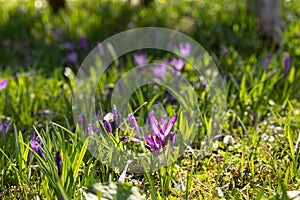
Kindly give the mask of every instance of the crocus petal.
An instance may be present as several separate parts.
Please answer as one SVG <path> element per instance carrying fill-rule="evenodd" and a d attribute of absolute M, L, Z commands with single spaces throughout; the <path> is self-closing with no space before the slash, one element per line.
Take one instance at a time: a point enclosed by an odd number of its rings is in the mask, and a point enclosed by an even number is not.
<path fill-rule="evenodd" d="M 154 132 L 156 136 L 161 137 L 162 134 L 163 136 L 163 132 L 161 128 L 158 123 L 158 122 L 154 116 L 152 111 L 151 113 L 150 111 L 149 115 L 150 123 Z"/>
<path fill-rule="evenodd" d="M 208 84 L 204 81 L 203 82 L 202 80 L 201 85 L 204 89 L 206 88 Z"/>
<path fill-rule="evenodd" d="M 175 114 L 170 120 L 164 132 L 164 136 L 166 137 L 169 133 L 173 127 L 177 119 L 178 115 L 179 114 Z"/>
<path fill-rule="evenodd" d="M 225 47 L 222 51 L 222 54 L 225 55 L 228 53 L 228 49 L 226 48 Z"/>
<path fill-rule="evenodd" d="M 141 136 L 138 125 L 136 121 L 136 120 L 132 114 L 129 114 L 128 117 L 131 124 L 134 128 L 138 138 L 141 139 Z"/>
<path fill-rule="evenodd" d="M 130 138 L 130 141 L 135 142 L 141 142 L 141 140 L 136 138 Z"/>
<path fill-rule="evenodd" d="M 185 58 L 189 56 L 192 50 L 192 45 L 189 43 L 188 42 L 184 43 L 180 42 L 179 45 L 180 54 Z"/>
<path fill-rule="evenodd" d="M 107 120 L 103 119 L 103 123 L 105 128 L 107 132 L 112 133 L 112 128 L 110 124 Z"/>
<path fill-rule="evenodd" d="M 153 140 L 151 139 L 153 138 L 151 138 L 146 135 L 144 135 L 146 142 L 153 148 L 155 148 L 155 145 Z"/>
<path fill-rule="evenodd" d="M 160 79 L 164 78 L 167 71 L 168 67 L 169 64 L 167 60 L 163 60 L 161 64 L 157 66 L 153 69 L 153 75 L 158 78 L 162 78 Z"/>
<path fill-rule="evenodd" d="M 70 53 L 68 53 L 66 57 L 68 61 L 74 64 L 76 64 L 78 59 L 77 53 L 74 51 Z"/>
<path fill-rule="evenodd" d="M 67 43 L 63 44 L 63 48 L 67 50 L 73 50 L 74 48 L 74 46 L 72 42 L 65 42 Z"/>
<path fill-rule="evenodd" d="M 135 64 L 139 65 L 143 65 L 147 63 L 147 54 L 134 54 L 134 60 Z"/>
<path fill-rule="evenodd" d="M 163 115 L 160 121 L 160 124 L 163 128 L 164 130 L 166 127 L 166 115 Z"/>
<path fill-rule="evenodd" d="M 263 66 L 263 70 L 264 72 L 267 68 L 270 62 L 271 58 L 272 57 L 268 54 L 265 58 L 264 61 Z"/>
<path fill-rule="evenodd" d="M 30 146 L 33 150 L 33 151 L 37 152 L 39 147 L 37 146 L 39 145 L 37 145 L 35 140 L 31 139 L 30 142 Z"/>
<path fill-rule="evenodd" d="M 78 42 L 78 44 L 79 48 L 84 50 L 88 48 L 88 42 L 86 38 L 81 38 Z"/>
<path fill-rule="evenodd" d="M 99 109 L 96 116 L 96 118 L 99 122 L 101 118 L 101 113 Z"/>
<path fill-rule="evenodd" d="M 58 170 L 58 174 L 61 181 L 62 171 L 62 158 L 59 151 L 58 152 L 57 150 L 55 159 Z"/>
<path fill-rule="evenodd" d="M 43 144 L 41 140 L 40 141 L 39 137 L 36 137 L 34 133 L 33 133 L 31 137 L 30 144 L 30 146 L 33 150 L 34 151 L 44 160 L 45 160 L 44 154 L 42 149 L 44 145 Z"/>
<path fill-rule="evenodd" d="M 157 148 L 159 149 L 163 147 L 164 147 L 164 138 L 156 137 L 155 143 Z"/>
<path fill-rule="evenodd" d="M 180 70 L 184 67 L 185 63 L 185 61 L 180 59 L 178 59 L 174 57 L 171 62 L 170 64 L 174 67 L 175 70 Z"/>
<path fill-rule="evenodd" d="M 0 83 L 0 91 L 6 88 L 8 84 L 7 78 L 6 80 L 5 78 L 1 80 Z"/>
<path fill-rule="evenodd" d="M 287 55 L 285 55 L 284 60 L 284 75 L 287 76 L 289 72 L 291 63 L 290 57 L 287 53 Z"/>
<path fill-rule="evenodd" d="M 150 133 L 152 137 L 156 137 L 157 134 L 156 133 L 153 129 L 150 129 Z"/>
<path fill-rule="evenodd" d="M 10 127 L 10 124 L 8 120 L 4 125 L 3 128 L 4 134 L 7 134 Z"/>
<path fill-rule="evenodd" d="M 105 53 L 104 47 L 102 43 L 98 43 L 97 45 L 99 52 L 99 53 L 102 57 Z"/>

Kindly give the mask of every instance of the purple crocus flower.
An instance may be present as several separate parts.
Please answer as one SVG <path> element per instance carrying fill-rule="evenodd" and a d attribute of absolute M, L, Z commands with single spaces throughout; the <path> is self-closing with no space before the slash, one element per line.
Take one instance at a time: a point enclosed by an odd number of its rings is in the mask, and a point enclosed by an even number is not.
<path fill-rule="evenodd" d="M 104 119 L 103 120 L 104 128 L 105 128 L 107 132 L 112 133 L 112 128 L 110 122 Z"/>
<path fill-rule="evenodd" d="M 185 63 L 185 61 L 180 59 L 177 59 L 175 56 L 170 63 L 174 68 L 176 70 L 180 70 L 184 67 Z"/>
<path fill-rule="evenodd" d="M 289 72 L 291 63 L 290 57 L 287 53 L 284 58 L 284 75 L 287 76 Z"/>
<path fill-rule="evenodd" d="M 117 109 L 115 105 L 113 105 L 113 111 L 112 109 L 113 115 L 113 117 L 115 128 L 118 128 L 120 126 L 121 122 L 121 116 Z"/>
<path fill-rule="evenodd" d="M 86 38 L 82 38 L 78 41 L 78 45 L 80 49 L 84 50 L 88 48 L 88 40 Z"/>
<path fill-rule="evenodd" d="M 66 57 L 68 61 L 74 64 L 78 63 L 77 62 L 77 53 L 73 51 L 74 52 L 68 53 Z"/>
<path fill-rule="evenodd" d="M 10 127 L 10 122 L 8 121 L 7 120 L 3 127 L 3 131 L 6 135 L 7 134 Z"/>
<path fill-rule="evenodd" d="M 134 61 L 136 65 L 143 65 L 147 63 L 147 54 L 134 54 L 133 59 L 134 57 Z"/>
<path fill-rule="evenodd" d="M 133 126 L 138 138 L 141 139 L 141 136 L 137 122 L 135 118 L 132 114 L 129 114 L 128 117 L 130 124 Z"/>
<path fill-rule="evenodd" d="M 6 80 L 5 78 L 1 80 L 0 83 L 0 91 L 5 89 L 7 87 L 8 83 L 7 78 Z"/>
<path fill-rule="evenodd" d="M 5 137 L 8 132 L 8 131 L 10 127 L 10 122 L 8 121 L 7 120 L 5 124 L 3 124 L 0 120 L 0 132 L 2 132 L 2 139 L 3 141 Z"/>
<path fill-rule="evenodd" d="M 271 57 L 269 54 L 265 57 L 263 66 L 263 70 L 264 72 L 267 68 L 270 62 L 271 58 Z"/>
<path fill-rule="evenodd" d="M 46 115 L 51 114 L 51 111 L 47 109 L 43 110 L 42 113 Z"/>
<path fill-rule="evenodd" d="M 116 106 L 114 104 L 112 111 L 112 112 L 107 113 L 104 117 L 102 121 L 104 127 L 108 133 L 115 133 L 116 129 L 118 128 L 121 123 L 121 118 L 120 114 L 117 110 Z M 93 127 L 94 133 L 96 129 L 96 133 L 100 133 L 100 129 L 96 123 L 95 123 Z M 100 115 L 97 115 L 97 120 L 100 121 Z"/>
<path fill-rule="evenodd" d="M 55 28 L 54 31 L 54 33 L 58 41 L 61 41 L 62 40 L 62 36 L 61 29 L 59 28 Z"/>
<path fill-rule="evenodd" d="M 60 181 L 61 181 L 62 175 L 62 158 L 59 151 L 58 152 L 57 150 L 55 159 L 58 170 L 58 173 Z"/>
<path fill-rule="evenodd" d="M 100 55 L 103 56 L 105 54 L 104 47 L 102 43 L 98 43 L 97 45 Z"/>
<path fill-rule="evenodd" d="M 184 43 L 180 42 L 179 45 L 179 50 L 182 57 L 187 58 L 190 54 L 192 51 L 192 45 L 189 43 L 188 42 Z"/>
<path fill-rule="evenodd" d="M 74 46 L 72 42 L 65 42 L 67 43 L 63 44 L 63 48 L 67 50 L 74 50 Z"/>
<path fill-rule="evenodd" d="M 162 118 L 159 124 L 152 112 L 150 112 L 149 116 L 151 127 L 150 134 L 151 132 L 151 137 L 144 135 L 146 142 L 148 143 L 147 148 L 152 152 L 157 152 L 165 146 L 169 139 L 170 144 L 170 148 L 171 152 L 173 151 L 173 147 L 175 140 L 175 132 L 171 131 L 177 119 L 178 115 L 179 114 L 175 114 L 170 120 L 167 125 L 165 114 Z"/>
<path fill-rule="evenodd" d="M 205 89 L 207 87 L 207 83 L 205 81 L 201 81 L 201 86 Z"/>
<path fill-rule="evenodd" d="M 43 149 L 42 149 L 44 146 L 42 142 L 39 137 L 34 134 L 36 133 L 33 133 L 31 137 L 30 144 L 30 146 L 34 152 L 35 151 L 43 160 L 45 160 L 44 153 L 43 154 Z"/>
<path fill-rule="evenodd" d="M 6 121 L 4 125 L 0 120 L 0 132 L 2 132 L 2 139 L 3 141 L 6 134 L 7 134 L 9 129 L 10 125 L 9 121 Z"/>
<path fill-rule="evenodd" d="M 226 55 L 228 53 L 228 49 L 226 48 L 225 47 L 222 51 L 222 55 Z"/>
<path fill-rule="evenodd" d="M 160 65 L 156 66 L 153 70 L 153 75 L 158 78 L 164 78 L 165 75 L 167 71 L 168 65 L 168 61 L 166 60 L 164 60 Z"/>

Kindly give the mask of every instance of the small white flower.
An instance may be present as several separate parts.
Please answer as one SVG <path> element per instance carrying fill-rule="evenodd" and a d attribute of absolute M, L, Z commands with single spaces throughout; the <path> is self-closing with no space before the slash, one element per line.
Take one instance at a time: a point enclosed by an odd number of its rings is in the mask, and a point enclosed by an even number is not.
<path fill-rule="evenodd" d="M 224 144 L 234 144 L 235 143 L 235 139 L 230 135 L 226 135 L 223 140 Z"/>
<path fill-rule="evenodd" d="M 268 142 L 273 142 L 275 139 L 275 137 L 271 135 L 272 136 L 267 135 L 269 134 L 263 133 L 261 137 L 263 141 Z"/>

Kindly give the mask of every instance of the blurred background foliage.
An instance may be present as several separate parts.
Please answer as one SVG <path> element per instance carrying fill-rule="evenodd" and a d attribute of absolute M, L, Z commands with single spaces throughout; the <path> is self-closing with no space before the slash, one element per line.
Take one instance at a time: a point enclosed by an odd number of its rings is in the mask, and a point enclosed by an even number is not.
<path fill-rule="evenodd" d="M 23 1 L 6 1 L 0 4 L 0 40 L 2 48 L 0 50 L 0 68 L 8 68 L 15 73 L 21 68 L 26 69 L 39 68 L 50 72 L 55 68 L 62 65 L 67 52 L 63 48 L 63 42 L 77 42 L 79 38 L 87 38 L 91 49 L 99 42 L 119 32 L 138 27 L 151 26 L 165 27 L 177 30 L 190 36 L 200 43 L 213 57 L 219 57 L 223 48 L 229 47 L 237 51 L 241 58 L 247 58 L 252 55 L 259 55 L 269 48 L 272 52 L 272 47 L 266 46 L 258 37 L 257 16 L 247 12 L 246 1 L 213 0 L 209 1 L 173 1 L 157 0 L 145 7 L 140 4 L 134 4 L 130 1 L 110 0 L 78 1 L 67 1 L 66 8 L 56 13 L 51 12 L 51 8 L 46 1 L 39 0 Z M 295 51 L 295 56 L 300 57 L 299 30 L 300 1 L 282 1 L 282 18 L 288 31 L 280 33 L 285 36 L 280 50 Z M 88 52 L 80 52 L 79 62 L 80 64 Z"/>

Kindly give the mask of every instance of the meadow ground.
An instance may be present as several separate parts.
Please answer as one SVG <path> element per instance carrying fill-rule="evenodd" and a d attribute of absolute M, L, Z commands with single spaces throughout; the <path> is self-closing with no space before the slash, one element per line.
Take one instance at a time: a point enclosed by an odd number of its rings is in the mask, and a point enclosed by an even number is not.
<path fill-rule="evenodd" d="M 300 56 L 300 2 L 291 0 L 282 1 L 282 18 L 284 25 L 280 31 L 282 42 L 277 46 L 266 43 L 258 38 L 258 20 L 254 14 L 246 14 L 246 2 L 237 0 L 170 1 L 158 0 L 147 8 L 138 5 L 134 6 L 125 1 L 112 0 L 98 1 L 68 1 L 68 8 L 56 14 L 52 13 L 44 1 L 7 1 L 0 5 L 0 135 L 0 199 L 92 199 L 97 195 L 107 199 L 169 199 L 287 199 L 291 192 L 300 190 Z M 165 51 L 141 50 L 128 53 L 116 60 L 99 80 L 95 97 L 95 106 L 97 113 L 92 123 L 84 123 L 87 116 L 73 116 L 72 97 L 76 86 L 75 77 L 81 64 L 91 50 L 100 42 L 116 34 L 129 29 L 149 26 L 169 28 L 184 33 L 198 42 L 208 52 L 218 69 L 223 81 L 226 108 L 220 130 L 213 126 L 215 118 L 214 107 L 210 97 L 209 83 L 195 72 L 190 64 Z M 155 84 L 144 85 L 135 91 L 126 106 L 133 116 L 118 118 L 119 114 L 111 105 L 111 96 L 118 80 L 124 73 L 140 64 L 160 61 L 173 70 L 167 73 L 162 68 L 152 74 L 154 78 L 160 76 L 170 78 L 178 72 L 193 85 L 197 99 L 193 103 L 200 111 L 198 120 L 187 122 L 179 100 L 169 91 Z M 160 154 L 178 157 L 162 167 L 150 172 L 134 173 L 117 167 L 113 168 L 104 162 L 127 164 L 129 158 L 117 156 L 115 149 L 132 151 L 131 159 L 138 154 L 149 155 L 158 158 L 157 151 L 161 150 Z M 99 141 L 105 144 L 103 149 L 96 149 L 103 160 L 97 158 L 91 150 Z M 138 137 L 144 125 L 152 128 L 152 136 Z M 157 122 L 155 118 L 163 117 L 162 113 L 154 113 L 155 117 L 147 114 L 154 109 L 166 112 L 166 119 Z M 195 127 L 199 127 L 191 142 L 188 131 Z M 188 46 L 178 46 L 179 51 L 189 51 Z M 206 142 L 210 135 L 215 136 L 210 138 L 211 146 Z M 182 154 L 177 153 L 183 148 Z"/>

